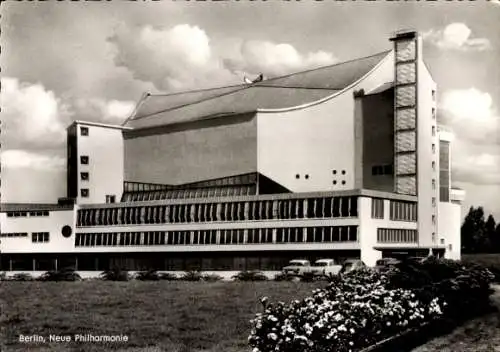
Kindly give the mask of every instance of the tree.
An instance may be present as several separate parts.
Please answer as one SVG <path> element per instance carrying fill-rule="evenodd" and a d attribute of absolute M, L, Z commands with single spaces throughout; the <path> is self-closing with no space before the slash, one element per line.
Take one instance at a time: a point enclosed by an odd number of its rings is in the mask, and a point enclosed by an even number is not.
<path fill-rule="evenodd" d="M 492 243 L 493 251 L 496 253 L 500 253 L 500 224 L 499 222 L 496 226 L 496 227 Z"/>
<path fill-rule="evenodd" d="M 485 249 L 486 239 L 486 224 L 484 218 L 484 211 L 482 207 L 475 208 L 471 207 L 467 215 L 466 216 L 461 228 L 461 233 L 462 249 L 464 253 L 477 253 L 484 249 Z"/>
<path fill-rule="evenodd" d="M 495 242 L 496 238 L 495 237 L 496 223 L 493 216 L 490 214 L 487 219 L 485 225 L 485 233 L 486 243 L 484 243 L 486 252 L 495 252 L 496 250 Z"/>

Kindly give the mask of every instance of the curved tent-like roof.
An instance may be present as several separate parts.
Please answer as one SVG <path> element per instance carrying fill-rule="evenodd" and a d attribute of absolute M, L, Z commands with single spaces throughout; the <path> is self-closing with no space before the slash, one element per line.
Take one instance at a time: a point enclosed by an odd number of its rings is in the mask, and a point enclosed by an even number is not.
<path fill-rule="evenodd" d="M 252 84 L 245 84 L 216 88 L 161 95 L 154 95 L 148 94 L 140 101 L 134 114 L 123 125 L 136 129 L 148 128 L 195 121 L 217 117 L 234 115 L 255 112 L 259 109 L 279 109 L 297 106 L 323 99 L 351 85 L 369 72 L 382 60 L 387 56 L 390 51 L 385 51 L 374 55 L 288 75 L 265 80 Z"/>

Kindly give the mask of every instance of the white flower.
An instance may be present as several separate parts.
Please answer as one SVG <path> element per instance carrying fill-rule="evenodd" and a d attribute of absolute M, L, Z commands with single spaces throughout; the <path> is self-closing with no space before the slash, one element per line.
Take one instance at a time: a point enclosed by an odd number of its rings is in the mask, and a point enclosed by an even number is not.
<path fill-rule="evenodd" d="M 270 339 L 275 340 L 277 339 L 277 335 L 274 333 L 270 333 L 266 336 Z"/>

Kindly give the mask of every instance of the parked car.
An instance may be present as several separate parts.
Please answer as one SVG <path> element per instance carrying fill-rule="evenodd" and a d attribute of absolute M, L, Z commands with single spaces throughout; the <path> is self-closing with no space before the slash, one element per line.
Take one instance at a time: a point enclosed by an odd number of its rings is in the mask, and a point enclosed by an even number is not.
<path fill-rule="evenodd" d="M 296 275 L 300 276 L 304 274 L 306 272 L 310 271 L 310 263 L 308 260 L 300 259 L 294 259 L 289 262 L 289 264 L 282 269 L 283 273 L 289 275 Z"/>
<path fill-rule="evenodd" d="M 411 264 L 413 263 L 418 264 L 419 264 L 423 263 L 427 258 L 425 257 L 409 257 L 404 260 Z"/>
<path fill-rule="evenodd" d="M 339 272 L 340 275 L 346 274 L 353 271 L 362 269 L 367 267 L 365 263 L 359 259 L 347 259 L 343 264 L 341 269 Z"/>
<path fill-rule="evenodd" d="M 342 265 L 338 265 L 335 261 L 334 259 L 320 259 L 316 261 L 315 261 L 314 265 L 311 267 L 311 271 L 314 276 L 337 275 L 340 271 L 342 269 Z"/>
<path fill-rule="evenodd" d="M 387 257 L 389 258 L 383 258 L 376 261 L 375 270 L 380 271 L 386 271 L 390 269 L 392 267 L 394 267 L 400 263 L 401 263 L 401 261 L 395 258 L 391 258 Z"/>

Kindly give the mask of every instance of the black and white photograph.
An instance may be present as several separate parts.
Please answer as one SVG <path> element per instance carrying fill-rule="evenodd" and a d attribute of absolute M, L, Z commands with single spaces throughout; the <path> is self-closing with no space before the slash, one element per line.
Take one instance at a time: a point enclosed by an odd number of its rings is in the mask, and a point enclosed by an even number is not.
<path fill-rule="evenodd" d="M 500 0 L 438 0 L 432 1 L 344 0 L 147 0 L 13 1 L 0 1 L 0 351 L 5 352 L 164 352 L 500 352 Z"/>

